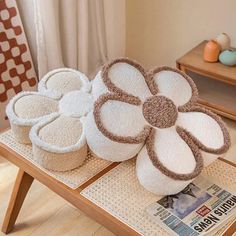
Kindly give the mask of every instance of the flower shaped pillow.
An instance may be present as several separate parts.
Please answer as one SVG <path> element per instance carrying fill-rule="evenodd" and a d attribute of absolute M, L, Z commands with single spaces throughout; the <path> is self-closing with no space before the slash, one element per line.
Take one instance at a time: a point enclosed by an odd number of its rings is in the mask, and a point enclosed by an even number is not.
<path fill-rule="evenodd" d="M 94 110 L 88 114 L 85 130 L 88 144 L 93 153 L 101 158 L 117 162 L 129 159 L 138 154 L 136 166 L 137 177 L 142 185 L 150 191 L 160 195 L 167 195 L 177 193 L 186 187 L 202 170 L 204 166 L 208 164 L 229 148 L 230 144 L 229 135 L 222 121 L 218 116 L 196 104 L 198 94 L 197 89 L 192 79 L 180 71 L 167 67 L 156 68 L 147 72 L 136 62 L 124 58 L 117 59 L 106 65 L 97 75 L 92 86 L 92 93 L 95 98 Z"/>
<path fill-rule="evenodd" d="M 84 125 L 86 115 L 92 108 L 93 104 L 93 100 L 90 94 L 90 83 L 87 77 L 78 71 L 66 68 L 50 71 L 38 84 L 38 92 L 23 92 L 16 95 L 8 104 L 6 112 L 11 124 L 11 128 L 16 138 L 19 142 L 27 144 L 32 142 L 33 150 L 33 154 L 42 166 L 50 170 L 63 171 L 69 170 L 80 166 L 83 162 L 87 155 L 87 148 Z"/>

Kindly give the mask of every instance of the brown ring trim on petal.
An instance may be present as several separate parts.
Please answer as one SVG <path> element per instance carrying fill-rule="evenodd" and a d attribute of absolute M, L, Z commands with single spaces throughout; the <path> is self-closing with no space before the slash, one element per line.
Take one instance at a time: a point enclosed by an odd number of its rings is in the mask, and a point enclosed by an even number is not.
<path fill-rule="evenodd" d="M 224 123 L 220 117 L 207 109 L 198 105 L 198 106 L 179 108 L 179 111 L 182 112 L 199 112 L 204 113 L 214 119 L 219 125 L 222 131 L 224 139 L 224 143 L 223 146 L 217 149 L 207 147 L 203 144 L 195 137 L 190 132 L 185 129 L 182 130 L 184 131 L 189 138 L 190 139 L 192 139 L 195 144 L 203 151 L 215 154 L 221 154 L 227 151 L 229 148 L 231 144 L 230 140 L 230 136 L 228 131 Z"/>
<path fill-rule="evenodd" d="M 155 134 L 156 131 L 153 128 L 147 140 L 146 145 L 147 151 L 150 159 L 153 165 L 165 175 L 175 180 L 177 180 L 186 181 L 191 180 L 198 176 L 201 172 L 203 168 L 203 161 L 202 156 L 197 146 L 191 141 L 193 140 L 188 139 L 182 131 L 178 128 L 176 130 L 177 132 L 180 136 L 187 144 L 190 148 L 191 149 L 195 159 L 196 163 L 195 169 L 191 173 L 187 174 L 179 174 L 172 171 L 167 168 L 162 164 L 154 150 Z"/>
<path fill-rule="evenodd" d="M 196 86 L 194 82 L 188 75 L 181 71 L 177 69 L 166 66 L 161 66 L 163 67 L 157 67 L 153 69 L 151 69 L 148 73 L 149 80 L 154 81 L 152 82 L 156 84 L 154 78 L 155 74 L 156 74 L 162 71 L 171 71 L 179 74 L 184 77 L 184 78 L 188 83 L 190 85 L 192 92 L 192 96 L 189 101 L 185 104 L 179 107 L 181 108 L 188 107 L 196 103 L 198 98 L 198 91 Z M 156 85 L 157 87 L 159 86 L 157 85 Z"/>
<path fill-rule="evenodd" d="M 102 73 L 102 75 L 103 81 L 106 86 L 110 92 L 112 92 L 125 95 L 136 98 L 136 96 L 127 93 L 123 90 L 117 87 L 111 80 L 111 79 L 108 74 L 109 74 L 109 70 L 114 64 L 119 63 L 126 63 L 134 67 L 142 74 L 147 85 L 152 94 L 155 94 L 157 93 L 157 86 L 149 79 L 145 70 L 139 63 L 133 60 L 131 60 L 127 58 L 118 58 L 103 66 Z M 154 89 L 156 92 L 154 93 L 153 93 Z"/>
<path fill-rule="evenodd" d="M 144 142 L 150 133 L 151 127 L 147 126 L 145 126 L 141 133 L 136 136 L 132 137 L 133 136 L 120 136 L 116 135 L 109 131 L 105 128 L 101 119 L 101 109 L 104 104 L 108 101 L 110 100 L 114 100 L 119 101 L 138 106 L 139 105 L 141 105 L 141 100 L 138 98 L 133 97 L 119 94 L 113 94 L 107 93 L 105 94 L 100 96 L 94 105 L 94 111 L 93 111 L 95 122 L 100 132 L 102 132 L 104 136 L 105 136 L 111 140 L 114 141 L 121 143 L 136 144 Z"/>

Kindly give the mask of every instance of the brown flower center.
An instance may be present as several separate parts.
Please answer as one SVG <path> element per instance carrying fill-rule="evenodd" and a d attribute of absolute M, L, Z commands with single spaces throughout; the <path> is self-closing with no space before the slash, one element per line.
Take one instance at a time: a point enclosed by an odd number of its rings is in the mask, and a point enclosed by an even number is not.
<path fill-rule="evenodd" d="M 172 126 L 175 124 L 178 114 L 177 109 L 175 105 L 171 100 L 164 96 L 154 96 L 150 97 L 144 102 L 143 107 L 143 114 L 146 120 L 153 126 L 160 128 L 167 128 Z"/>

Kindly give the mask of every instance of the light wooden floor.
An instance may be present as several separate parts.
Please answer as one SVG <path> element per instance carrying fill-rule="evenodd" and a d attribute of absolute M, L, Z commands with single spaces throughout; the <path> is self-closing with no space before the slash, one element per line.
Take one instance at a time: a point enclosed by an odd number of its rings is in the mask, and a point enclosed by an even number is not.
<path fill-rule="evenodd" d="M 19 215 L 15 229 L 10 235 L 15 236 L 67 236 L 110 236 L 115 235 L 94 221 L 72 206 L 63 199 L 35 180 L 32 186 L 25 201 L 22 209 Z M 0 226 L 2 223 L 5 212 L 18 169 L 0 156 Z M 6 235 L 1 232 L 0 231 L 0 236 Z"/>
<path fill-rule="evenodd" d="M 39 182 L 35 181 L 31 188 L 21 211 L 14 231 L 9 235 L 18 236 L 65 236 L 88 236 L 92 235 L 99 236 L 111 236 L 113 234 L 97 223 L 69 204 L 64 200 L 42 185 Z M 17 172 L 17 168 L 0 157 L 0 226 L 2 223 L 3 219 L 15 178 Z M 225 120 L 230 130 L 232 145 L 228 153 L 223 157 L 236 163 L 236 122 Z M 0 232 L 0 236 L 5 235 Z"/>

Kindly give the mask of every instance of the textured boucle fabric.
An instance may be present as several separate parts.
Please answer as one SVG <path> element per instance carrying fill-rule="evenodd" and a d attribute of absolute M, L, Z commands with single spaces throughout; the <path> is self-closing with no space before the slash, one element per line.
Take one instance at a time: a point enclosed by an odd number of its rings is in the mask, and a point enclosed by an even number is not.
<path fill-rule="evenodd" d="M 157 127 L 158 128 L 167 128 L 173 126 L 175 123 L 178 115 L 176 107 L 172 101 L 166 97 L 162 96 L 155 96 L 148 98 L 143 105 L 143 115 L 148 122 L 153 126 Z"/>
<path fill-rule="evenodd" d="M 196 102 L 198 97 L 198 91 L 196 86 L 192 79 L 186 74 L 179 70 L 174 68 L 166 67 L 168 66 L 165 66 L 161 67 L 157 67 L 149 71 L 149 76 L 157 85 L 158 83 L 158 92 L 160 93 L 164 92 L 165 96 L 171 99 L 176 105 L 180 107 L 184 106 L 185 107 L 190 105 Z M 182 94 L 181 91 L 185 91 Z"/>
<path fill-rule="evenodd" d="M 60 69 L 56 69 L 49 72 L 41 79 L 39 84 L 38 85 L 38 91 L 41 93 L 48 93 L 52 95 L 60 97 L 68 93 L 73 91 L 77 91 L 90 92 L 91 88 L 91 85 L 87 77 L 82 73 L 76 70 L 68 68 L 62 68 Z M 62 80 L 59 79 L 62 78 Z"/>
<path fill-rule="evenodd" d="M 107 87 L 105 85 L 103 81 L 102 74 L 102 73 L 100 70 L 97 75 L 95 77 L 92 83 L 92 92 L 94 100 L 97 100 L 100 95 L 103 94 L 107 93 L 109 92 Z"/>
<path fill-rule="evenodd" d="M 20 126 L 12 123 L 11 126 L 11 128 L 17 141 L 24 144 L 30 144 L 31 142 L 29 136 L 29 131 L 30 133 L 31 126 Z"/>
<path fill-rule="evenodd" d="M 220 118 L 208 111 L 196 106 L 198 95 L 197 88 L 191 78 L 179 70 L 164 66 L 146 72 L 141 65 L 128 59 L 114 59 L 103 67 L 102 71 L 97 74 L 93 83 L 92 92 L 95 96 L 94 112 L 88 116 L 86 127 L 87 142 L 94 154 L 102 158 L 114 161 L 123 161 L 138 155 L 137 168 L 137 175 L 140 182 L 145 188 L 157 194 L 171 194 L 182 190 L 191 181 L 200 174 L 205 164 L 209 164 L 213 160 L 217 158 L 217 154 L 227 151 L 230 145 L 229 134 Z"/>
<path fill-rule="evenodd" d="M 55 73 L 55 74 L 51 76 L 51 78 L 47 80 L 46 84 L 47 88 L 52 89 L 52 88 L 64 94 L 68 93 L 68 92 L 76 90 L 80 90 L 82 86 L 82 82 L 81 81 L 77 79 L 77 75 L 75 73 L 71 73 L 69 77 L 70 83 L 68 83 L 68 73 L 63 71 L 59 73 Z"/>
<path fill-rule="evenodd" d="M 65 94 L 61 100 L 60 99 L 59 107 L 59 111 L 62 113 L 67 115 L 68 116 L 77 117 L 86 116 L 89 111 L 92 110 L 93 103 L 93 99 L 91 95 L 87 93 L 80 91 L 72 91 L 72 92 Z"/>
<path fill-rule="evenodd" d="M 202 150 L 208 152 L 216 154 L 221 154 L 225 152 L 231 146 L 230 138 L 229 134 L 224 123 L 221 118 L 212 112 L 202 107 L 198 106 L 193 106 L 195 107 L 182 109 L 180 110 L 186 113 L 178 113 L 180 114 L 179 118 L 178 123 L 181 127 L 181 124 L 185 123 L 185 132 Z M 198 116 L 198 119 L 203 122 L 196 123 L 196 120 L 192 119 L 193 114 Z M 211 135 L 205 131 L 209 130 L 207 129 L 211 129 Z M 223 135 L 219 135 L 222 131 Z"/>
<path fill-rule="evenodd" d="M 24 96 L 20 99 L 15 102 L 14 108 L 16 115 L 24 119 L 31 119 L 36 118 L 42 116 L 44 116 L 57 111 L 58 109 L 58 102 L 50 98 L 38 95 L 28 95 Z"/>
<path fill-rule="evenodd" d="M 174 180 L 173 182 L 173 179 L 163 174 L 159 169 L 154 166 L 147 152 L 146 146 L 144 146 L 138 155 L 136 163 L 136 174 L 139 181 L 142 186 L 143 186 L 149 191 L 155 194 L 160 195 L 170 195 L 175 194 L 179 192 L 185 188 L 192 180 L 185 181 L 179 180 Z M 175 166 L 179 162 L 174 162 Z"/>
<path fill-rule="evenodd" d="M 29 136 L 29 132 L 33 125 L 40 121 L 41 117 L 47 117 L 52 112 L 57 111 L 58 107 L 58 104 L 56 100 L 46 96 L 37 92 L 21 92 L 12 98 L 6 108 L 6 113 L 9 119 L 12 130 L 17 140 L 22 143 L 27 144 L 31 143 Z M 43 108 L 36 109 L 36 107 L 41 106 L 41 104 Z M 30 102 L 32 99 L 32 103 Z M 42 102 L 39 101 L 42 100 Z"/>
<path fill-rule="evenodd" d="M 60 117 L 56 119 L 44 127 L 41 128 L 38 135 L 43 141 L 56 146 L 64 147 L 73 145 L 77 143 L 81 136 L 82 132 L 82 124 L 79 119 L 74 118 L 65 116 L 60 116 Z"/>
<path fill-rule="evenodd" d="M 93 99 L 89 93 L 91 89 L 91 85 L 87 77 L 78 71 L 66 68 L 62 68 L 51 71 L 42 78 L 38 85 L 38 92 L 23 92 L 15 96 L 8 105 L 6 110 L 11 126 L 13 132 L 17 140 L 22 143 L 33 144 L 33 154 L 45 168 L 58 171 L 64 171 L 76 168 L 85 160 L 87 147 L 84 127 L 86 114 L 92 109 Z"/>
<path fill-rule="evenodd" d="M 122 161 L 129 159 L 131 157 L 135 156 L 142 147 L 143 146 L 143 142 L 135 144 L 130 144 L 117 142 L 112 140 L 108 138 L 100 132 L 96 125 L 93 114 L 93 112 L 90 112 L 87 117 L 86 123 L 85 126 L 85 130 L 87 141 L 88 144 L 91 150 L 95 155 L 96 156 L 106 160 L 113 161 L 113 162 Z"/>
<path fill-rule="evenodd" d="M 145 91 L 145 86 L 144 88 L 146 73 L 142 66 L 135 62 L 127 59 L 121 58 L 122 59 L 117 59 L 108 64 L 103 67 L 102 72 L 103 81 L 106 86 L 110 92 L 127 95 L 131 97 L 136 97 L 131 94 L 139 95 L 140 97 L 146 96 Z M 136 78 L 133 82 L 133 86 L 129 86 L 129 78 Z M 124 91 L 125 88 L 127 92 Z"/>
<path fill-rule="evenodd" d="M 161 131 L 159 135 L 155 135 L 156 130 L 153 130 L 148 138 L 146 148 L 151 161 L 154 166 L 158 169 L 165 175 L 175 180 L 190 180 L 194 178 L 199 175 L 203 168 L 203 163 L 201 154 L 196 145 L 189 139 L 183 138 L 182 134 L 180 136 L 171 130 L 169 133 Z M 173 146 L 175 142 L 178 147 L 175 148 L 175 152 L 171 152 L 167 149 L 165 149 L 165 144 L 169 142 L 171 140 Z M 179 157 L 179 165 L 173 165 L 172 161 L 176 155 Z M 177 131 L 178 134 L 181 131 Z"/>
<path fill-rule="evenodd" d="M 46 151 L 33 144 L 33 152 L 35 156 L 39 162 L 39 164 L 43 166 L 44 168 L 55 171 L 65 171 L 74 169 L 82 165 L 87 156 L 87 146 L 85 145 L 77 151 L 66 153 L 55 153 Z"/>
<path fill-rule="evenodd" d="M 100 97 L 95 103 L 94 108 L 94 113 L 93 111 L 95 121 L 99 130 L 107 137 L 112 140 L 122 143 L 128 143 L 133 144 L 138 143 L 142 143 L 150 133 L 150 127 L 145 126 L 141 130 L 139 124 L 142 123 L 145 125 L 145 121 L 142 115 L 140 116 L 135 115 L 136 111 L 139 110 L 137 106 L 131 106 L 134 105 L 139 105 L 140 101 L 133 97 L 122 96 L 118 94 L 117 95 L 109 94 L 109 93 Z M 136 110 L 133 112 L 128 112 L 126 107 L 129 107 Z M 108 122 L 112 128 L 112 133 L 106 127 Z M 133 127 L 129 134 L 127 131 L 129 127 Z M 109 111 L 109 116 L 103 115 L 104 111 L 107 114 Z M 108 111 L 104 109 L 110 104 L 110 109 L 108 106 Z M 122 102 L 127 102 L 123 105 Z M 104 122 L 102 122 L 102 115 L 103 119 Z M 141 113 L 141 107 L 140 109 L 140 115 Z M 110 102 L 113 101 L 113 103 Z"/>

